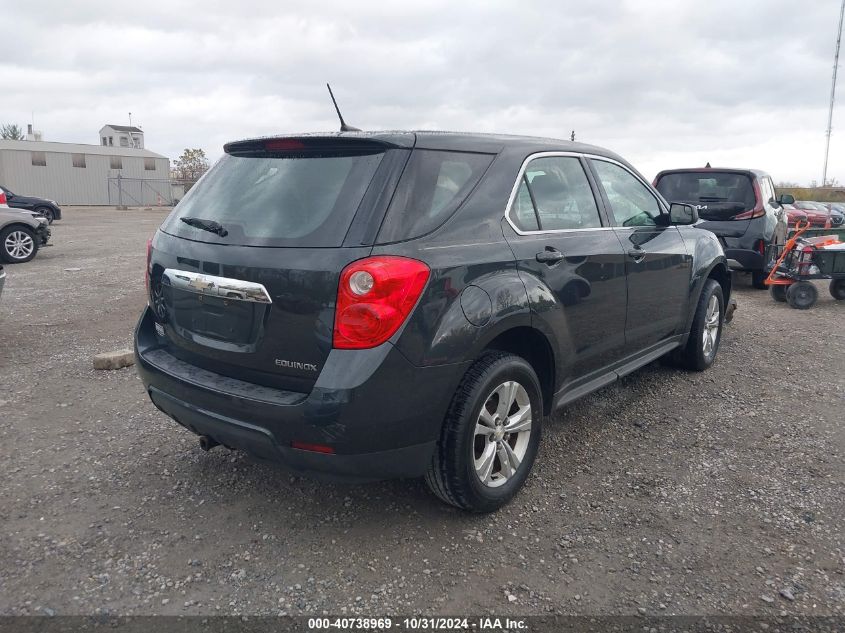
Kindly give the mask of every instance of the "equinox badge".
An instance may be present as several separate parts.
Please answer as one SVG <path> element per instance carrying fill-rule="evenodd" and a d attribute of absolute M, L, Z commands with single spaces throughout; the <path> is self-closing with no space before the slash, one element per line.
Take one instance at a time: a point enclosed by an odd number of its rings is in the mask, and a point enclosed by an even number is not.
<path fill-rule="evenodd" d="M 290 368 L 303 370 L 317 372 L 317 364 L 306 363 L 281 359 L 275 359 L 275 364 L 280 367 Z"/>

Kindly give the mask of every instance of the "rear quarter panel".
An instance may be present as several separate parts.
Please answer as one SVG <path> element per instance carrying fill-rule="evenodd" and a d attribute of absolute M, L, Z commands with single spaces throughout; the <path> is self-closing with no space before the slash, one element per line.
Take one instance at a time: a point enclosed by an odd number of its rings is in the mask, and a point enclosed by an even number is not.
<path fill-rule="evenodd" d="M 521 161 L 518 157 L 510 159 L 499 154 L 477 187 L 452 217 L 430 234 L 410 241 L 375 246 L 372 255 L 391 254 L 415 258 L 425 262 L 431 268 L 431 277 L 415 309 L 402 329 L 392 340 L 398 349 L 413 363 L 420 366 L 467 362 L 474 359 L 490 340 L 510 328 L 531 325 L 531 316 L 526 290 L 517 272 L 515 258 L 503 235 L 501 225 L 509 193 Z"/>

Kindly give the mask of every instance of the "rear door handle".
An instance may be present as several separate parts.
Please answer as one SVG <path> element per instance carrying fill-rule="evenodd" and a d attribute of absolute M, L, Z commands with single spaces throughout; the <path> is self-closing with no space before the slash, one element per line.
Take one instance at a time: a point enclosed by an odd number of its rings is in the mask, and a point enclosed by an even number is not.
<path fill-rule="evenodd" d="M 641 261 L 645 257 L 646 253 L 643 249 L 632 249 L 628 251 L 627 255 L 637 262 Z"/>
<path fill-rule="evenodd" d="M 545 250 L 536 254 L 536 262 L 544 263 L 550 266 L 562 260 L 564 257 L 563 253 L 552 247 L 547 246 Z"/>

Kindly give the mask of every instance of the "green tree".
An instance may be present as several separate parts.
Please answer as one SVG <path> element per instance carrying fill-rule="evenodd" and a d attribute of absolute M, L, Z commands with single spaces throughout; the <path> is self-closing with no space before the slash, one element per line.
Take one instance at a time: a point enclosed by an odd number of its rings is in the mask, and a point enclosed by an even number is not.
<path fill-rule="evenodd" d="M 172 171 L 172 176 L 178 180 L 194 181 L 198 180 L 209 168 L 209 163 L 204 150 L 196 148 L 192 149 L 186 148 L 178 159 L 174 163 Z"/>
<path fill-rule="evenodd" d="M 24 140 L 24 136 L 22 128 L 16 124 L 2 124 L 0 127 L 0 137 L 4 140 Z"/>

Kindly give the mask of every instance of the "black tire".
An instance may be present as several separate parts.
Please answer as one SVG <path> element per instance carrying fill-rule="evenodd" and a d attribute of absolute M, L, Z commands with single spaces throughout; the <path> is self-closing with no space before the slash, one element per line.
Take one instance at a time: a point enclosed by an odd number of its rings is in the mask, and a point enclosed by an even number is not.
<path fill-rule="evenodd" d="M 502 352 L 491 352 L 484 355 L 468 369 L 456 391 L 445 418 L 438 443 L 425 479 L 428 486 L 435 495 L 445 502 L 468 511 L 483 513 L 495 511 L 507 503 L 523 485 L 532 467 L 540 442 L 543 413 L 542 394 L 538 378 L 530 364 L 521 357 Z M 476 429 L 482 410 L 496 396 L 498 386 L 504 386 L 510 382 L 515 382 L 522 387 L 530 402 L 531 424 L 526 444 L 522 445 L 525 452 L 515 471 L 496 486 L 485 484 L 477 473 L 475 460 L 484 456 L 475 457 L 479 440 L 483 447 L 494 442 L 493 436 L 476 435 Z M 491 469 L 498 463 L 502 472 L 503 468 L 496 449 L 493 454 Z M 515 437 L 509 439 L 507 435 L 495 442 L 520 442 Z"/>
<path fill-rule="evenodd" d="M 770 288 L 770 292 L 773 299 L 778 302 L 786 302 L 786 294 L 787 286 L 783 285 L 771 285 Z"/>
<path fill-rule="evenodd" d="M 33 259 L 37 253 L 40 245 L 40 241 L 32 230 L 26 226 L 15 224 L 4 228 L 0 233 L 0 259 L 8 263 L 22 263 L 27 262 Z M 15 236 L 20 234 L 22 239 L 28 238 L 31 242 L 31 251 L 21 256 L 17 256 L 13 251 L 14 247 L 7 242 L 11 236 Z"/>
<path fill-rule="evenodd" d="M 845 300 L 845 279 L 835 279 L 830 282 L 829 289 L 831 296 L 835 299 L 840 301 Z"/>
<path fill-rule="evenodd" d="M 37 207 L 34 211 L 38 214 L 44 217 L 48 222 L 48 224 L 52 224 L 55 218 L 54 211 L 48 207 Z"/>
<path fill-rule="evenodd" d="M 756 289 L 765 290 L 767 287 L 765 283 L 766 278 L 768 277 L 768 273 L 765 271 L 752 271 L 751 275 L 752 287 Z"/>
<path fill-rule="evenodd" d="M 789 286 L 786 292 L 786 298 L 789 305 L 795 309 L 805 310 L 811 308 L 816 302 L 818 298 L 818 292 L 814 284 L 808 281 L 801 281 L 793 284 Z"/>
<path fill-rule="evenodd" d="M 702 371 L 710 367 L 715 360 L 718 350 L 724 326 L 725 302 L 721 286 L 714 279 L 707 279 L 705 283 L 698 301 L 688 340 L 685 346 L 676 352 L 674 356 L 675 362 L 682 367 L 695 371 Z M 705 328 L 712 297 L 715 297 L 718 310 L 714 341 L 711 335 L 711 349 L 706 350 L 707 343 L 704 339 Z M 713 329 L 708 325 L 707 329 L 712 333 Z"/>

